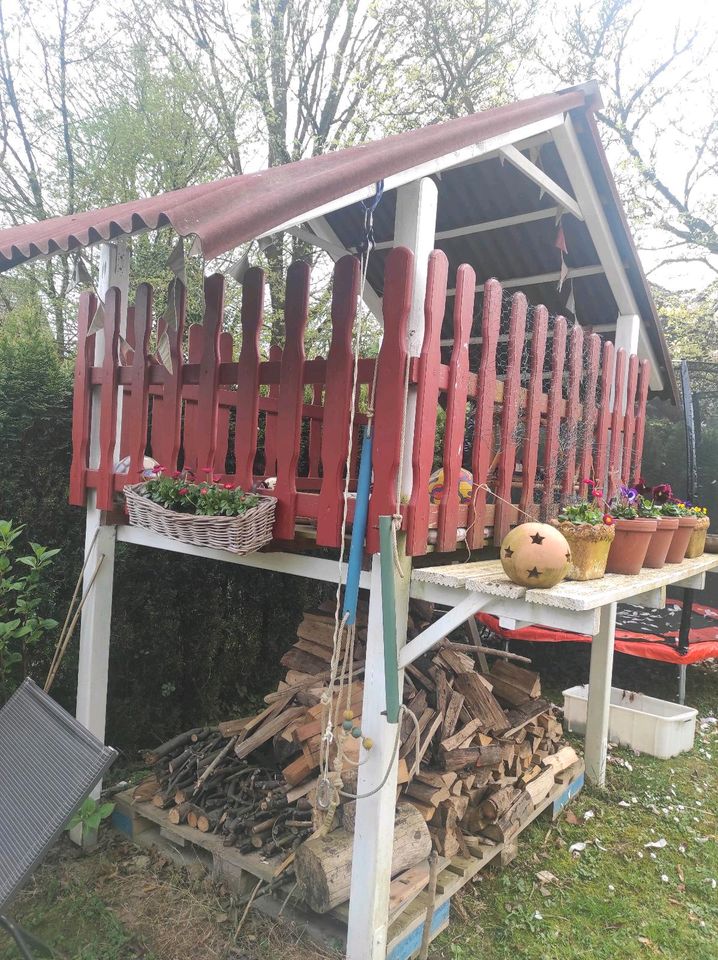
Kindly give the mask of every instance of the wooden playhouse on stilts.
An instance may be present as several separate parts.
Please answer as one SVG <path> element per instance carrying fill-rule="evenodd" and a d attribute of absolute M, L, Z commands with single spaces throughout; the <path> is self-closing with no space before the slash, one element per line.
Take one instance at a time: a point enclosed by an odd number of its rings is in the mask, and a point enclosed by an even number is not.
<path fill-rule="evenodd" d="M 88 594 L 82 617 L 77 716 L 97 736 L 104 737 L 114 551 L 116 540 L 346 585 L 336 620 L 332 612 L 309 615 L 287 668 L 295 675 L 267 698 L 269 715 L 226 730 L 202 769 L 229 756 L 239 775 L 257 732 L 287 711 L 306 728 L 299 783 L 265 777 L 263 803 L 291 793 L 296 827 L 307 821 L 306 796 L 326 814 L 336 799 L 325 726 L 338 688 L 360 658 L 362 681 L 348 725 L 360 732 L 350 757 L 354 854 L 336 868 L 346 893 L 313 923 L 344 941 L 350 960 L 410 957 L 419 950 L 424 927 L 433 934 L 448 922 L 451 895 L 491 858 L 512 856 L 519 822 L 515 809 L 493 839 L 464 836 L 460 851 L 440 850 L 429 897 L 428 846 L 419 863 L 391 858 L 399 787 L 417 753 L 444 749 L 446 777 L 425 774 L 409 797 L 414 811 L 477 793 L 482 756 L 501 766 L 507 789 L 543 777 L 521 827 L 546 808 L 559 809 L 583 781 L 580 760 L 561 771 L 531 760 L 555 756 L 560 727 L 530 681 L 511 708 L 485 722 L 483 711 L 495 709 L 483 653 L 454 651 L 445 636 L 483 609 L 507 623 L 531 623 L 593 635 L 586 772 L 595 783 L 604 780 L 610 668 L 617 601 L 679 581 L 697 586 L 710 561 L 689 561 L 647 582 L 612 576 L 591 592 L 574 583 L 539 592 L 509 583 L 490 551 L 522 516 L 550 518 L 563 498 L 586 491 L 586 477 L 605 478 L 609 492 L 640 473 L 648 392 L 676 395 L 661 330 L 592 117 L 600 94 L 589 84 L 282 167 L 0 232 L 0 269 L 38 257 L 100 244 L 100 281 L 80 299 L 70 502 L 87 508 Z M 209 261 L 250 242 L 287 234 L 333 259 L 327 356 L 306 356 L 305 338 L 314 281 L 308 264 L 298 260 L 286 273 L 283 343 L 266 348 L 263 334 L 266 277 L 255 267 L 241 270 L 241 330 L 235 339 L 224 314 L 224 291 L 238 271 L 204 277 L 203 322 L 187 327 L 181 257 L 176 257 L 165 316 L 157 320 L 150 286 L 139 285 L 130 304 L 130 237 L 139 231 L 171 227 Z M 277 498 L 272 540 L 260 551 L 235 553 L 128 523 L 122 508 L 123 487 L 142 481 L 147 456 L 169 471 L 189 470 Z M 287 858 L 224 845 L 220 834 L 173 823 L 162 803 L 120 807 L 127 828 L 141 835 L 204 848 L 220 871 L 254 896 L 259 876 L 266 910 L 286 897 L 277 866 Z M 528 682 L 510 659 L 491 669 L 493 685 L 509 690 Z M 381 347 L 361 357 L 357 329 L 372 322 L 382 325 Z M 193 748 L 187 739 L 154 758 L 169 780 L 173 761 Z M 447 609 L 438 619 L 413 615 L 408 636 L 411 598 Z M 357 647 L 349 654 L 332 646 L 348 627 Z M 300 666 L 325 657 L 326 672 L 307 678 Z M 447 844 L 448 824 L 441 821 L 428 842 Z M 363 597 L 358 620 L 344 594 Z M 416 708 L 399 711 L 403 691 Z"/>

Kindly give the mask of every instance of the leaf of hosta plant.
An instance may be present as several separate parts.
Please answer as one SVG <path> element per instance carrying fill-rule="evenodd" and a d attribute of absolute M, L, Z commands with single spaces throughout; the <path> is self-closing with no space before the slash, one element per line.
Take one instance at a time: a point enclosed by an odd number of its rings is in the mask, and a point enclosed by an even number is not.
<path fill-rule="evenodd" d="M 70 820 L 65 830 L 71 830 L 80 825 L 82 821 L 79 815 L 79 813 L 75 813 Z"/>
<path fill-rule="evenodd" d="M 99 811 L 96 811 L 84 820 L 87 830 L 97 830 L 100 824 L 101 820 L 100 816 Z"/>
<path fill-rule="evenodd" d="M 98 811 L 101 821 L 111 815 L 115 808 L 115 804 L 111 802 L 105 802 L 99 806 Z"/>
<path fill-rule="evenodd" d="M 95 811 L 96 805 L 96 801 L 92 796 L 88 796 L 83 802 L 80 808 L 79 812 L 82 817 L 85 818 Z"/>

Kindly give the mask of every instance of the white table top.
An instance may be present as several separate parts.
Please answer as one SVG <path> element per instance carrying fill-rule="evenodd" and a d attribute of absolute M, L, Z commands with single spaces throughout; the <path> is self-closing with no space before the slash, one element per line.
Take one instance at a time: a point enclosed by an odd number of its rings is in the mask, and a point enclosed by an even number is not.
<path fill-rule="evenodd" d="M 643 569 L 635 576 L 608 574 L 600 580 L 586 581 L 564 581 L 550 589 L 529 589 L 510 582 L 498 560 L 417 568 L 412 571 L 412 581 L 427 583 L 514 600 L 520 600 L 545 607 L 576 611 L 594 610 L 616 602 L 628 601 L 632 598 L 673 584 L 677 584 L 718 568 L 718 554 L 705 554 L 701 557 L 678 564 L 667 564 L 659 570 Z"/>

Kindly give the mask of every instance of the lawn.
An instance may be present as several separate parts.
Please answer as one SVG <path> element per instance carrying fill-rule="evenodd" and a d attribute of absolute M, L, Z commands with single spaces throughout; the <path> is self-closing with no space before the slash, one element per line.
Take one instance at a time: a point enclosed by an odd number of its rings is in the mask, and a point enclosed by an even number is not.
<path fill-rule="evenodd" d="M 709 718 L 718 717 L 718 671 L 706 666 L 690 669 L 689 701 L 699 708 L 701 718 L 693 752 L 664 762 L 618 749 L 611 750 L 606 791 L 586 788 L 555 823 L 540 818 L 522 836 L 517 859 L 509 867 L 484 871 L 453 902 L 451 925 L 432 946 L 429 957 L 445 960 L 591 960 L 665 957 L 671 960 L 714 960 L 718 955 L 718 772 L 718 724 Z M 233 932 L 244 909 L 201 873 L 178 868 L 159 853 L 151 856 L 107 832 L 97 853 L 79 858 L 66 843 L 57 848 L 23 895 L 16 910 L 17 918 L 55 947 L 57 957 L 70 960 L 302 960 L 321 955 L 291 927 L 273 925 L 251 913 L 236 940 Z M 632 662 L 617 669 L 629 673 L 633 688 L 668 697 L 673 696 L 673 674 L 665 667 L 648 670 Z M 578 651 L 575 662 L 563 655 L 560 666 L 538 663 L 554 684 L 568 674 L 575 683 L 585 666 Z M 0 960 L 15 958 L 13 950 L 0 938 Z M 547 690 L 560 702 L 560 684 Z"/>

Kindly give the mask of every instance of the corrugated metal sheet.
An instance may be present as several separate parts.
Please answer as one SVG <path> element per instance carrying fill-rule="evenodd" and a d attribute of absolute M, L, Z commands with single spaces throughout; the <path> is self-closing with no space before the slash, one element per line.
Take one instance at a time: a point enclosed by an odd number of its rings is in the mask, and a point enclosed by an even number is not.
<path fill-rule="evenodd" d="M 476 114 L 252 174 L 246 174 L 77 215 L 53 219 L 0 231 L 0 272 L 38 255 L 64 251 L 147 228 L 155 228 L 169 224 L 182 236 L 197 235 L 206 258 L 211 259 L 291 219 L 404 170 L 544 118 L 584 105 L 588 95 L 582 88 L 540 96 Z"/>
<path fill-rule="evenodd" d="M 299 222 L 311 211 L 423 163 L 562 112 L 570 112 L 599 192 L 648 334 L 661 367 L 661 376 L 669 395 L 676 397 L 675 384 L 660 324 L 592 117 L 593 86 L 589 85 L 539 97 L 276 168 L 214 182 L 85 213 L 0 230 L 0 272 L 38 256 L 74 249 L 125 234 L 170 225 L 182 236 L 196 235 L 206 258 L 211 259 L 292 220 Z M 490 159 L 444 172 L 436 179 L 439 187 L 438 231 L 554 206 L 552 199 L 540 196 L 538 187 L 508 163 Z M 436 243 L 447 252 L 453 273 L 462 261 L 473 264 L 480 283 L 494 275 L 502 280 L 556 271 L 560 263 L 551 219 Z M 582 324 L 613 323 L 619 311 L 605 277 L 588 277 L 575 280 L 574 292 Z M 586 225 L 569 216 L 565 220 L 569 266 L 578 267 L 599 263 Z M 328 215 L 328 221 L 345 246 L 352 247 L 361 239 L 362 215 L 357 203 Z M 525 288 L 531 303 L 544 303 L 554 314 L 564 310 L 569 285 L 559 294 L 554 283 Z M 377 239 L 392 238 L 396 194 L 388 190 L 375 214 Z M 547 174 L 571 193 L 568 179 L 553 143 L 541 147 L 541 164 Z M 376 253 L 370 265 L 368 281 L 378 293 L 382 291 L 384 253 Z"/>

